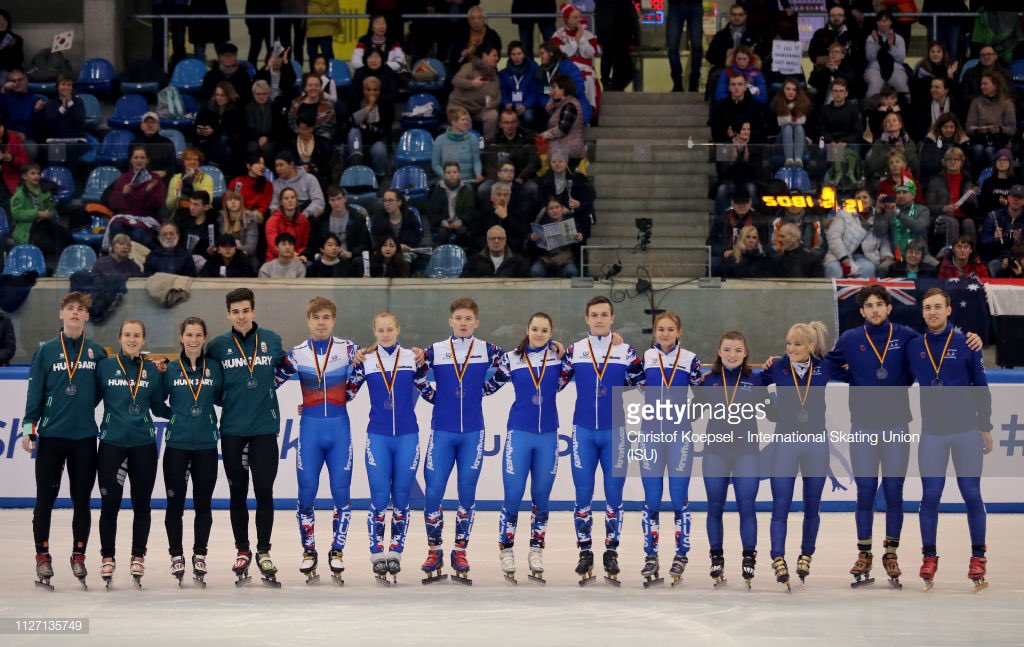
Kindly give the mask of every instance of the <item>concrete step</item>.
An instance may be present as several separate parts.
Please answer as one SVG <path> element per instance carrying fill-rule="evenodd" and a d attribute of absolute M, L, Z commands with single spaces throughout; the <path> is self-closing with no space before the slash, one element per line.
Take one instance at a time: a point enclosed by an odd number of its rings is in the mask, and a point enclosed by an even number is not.
<path fill-rule="evenodd" d="M 678 184 L 671 186 L 641 186 L 634 184 L 626 184 L 619 182 L 615 182 L 608 184 L 597 184 L 596 189 L 598 195 L 609 198 L 629 198 L 634 200 L 634 209 L 637 213 L 642 212 L 649 199 L 674 199 L 680 202 L 696 199 L 706 199 L 707 187 L 695 186 L 687 186 Z"/>
<path fill-rule="evenodd" d="M 688 138 L 693 138 L 694 142 L 705 141 L 709 135 L 708 127 L 703 124 L 696 124 L 686 127 L 662 127 L 647 125 L 642 126 L 635 123 L 628 126 L 602 126 L 588 129 L 587 138 L 600 142 L 604 140 L 622 140 L 631 142 L 644 141 L 650 141 L 676 143 L 686 146 Z"/>
<path fill-rule="evenodd" d="M 636 114 L 626 111 L 615 114 L 607 114 L 603 112 L 600 116 L 600 129 L 625 127 L 635 129 L 657 127 L 659 130 L 663 128 L 683 128 L 702 129 L 708 133 L 708 113 L 694 113 L 673 108 L 676 113 L 663 115 L 649 114 L 645 111 L 640 119 Z"/>
<path fill-rule="evenodd" d="M 656 238 L 659 244 L 663 243 L 670 239 L 688 239 L 689 243 L 702 244 L 706 240 L 707 232 L 707 218 L 706 217 L 689 222 L 671 225 L 655 219 L 651 235 Z M 634 221 L 624 222 L 606 221 L 602 219 L 594 225 L 592 233 L 593 237 L 613 238 L 619 241 L 636 239 L 637 232 Z"/>
<path fill-rule="evenodd" d="M 596 141 L 591 148 L 595 160 L 599 162 L 646 162 L 669 163 L 694 163 L 709 164 L 708 149 L 701 147 L 687 148 L 687 143 L 685 139 L 680 142 L 657 141 L 639 142 L 635 140 L 627 142 L 615 140 Z"/>
<path fill-rule="evenodd" d="M 651 218 L 656 228 L 669 228 L 699 225 L 703 228 L 707 226 L 708 212 L 663 211 L 655 212 L 645 210 L 639 211 L 623 211 L 601 210 L 599 202 L 597 207 L 599 218 L 598 226 L 618 226 L 634 228 L 636 218 L 641 217 Z"/>
<path fill-rule="evenodd" d="M 588 173 L 592 174 L 595 178 L 602 175 L 613 176 L 658 174 L 673 173 L 676 178 L 696 179 L 697 175 L 705 178 L 715 172 L 714 164 L 707 162 L 634 162 L 626 160 L 616 161 L 606 160 L 602 157 L 600 162 L 591 163 L 588 167 Z"/>
<path fill-rule="evenodd" d="M 713 201 L 706 198 L 706 187 L 705 192 L 698 200 L 693 198 L 682 200 L 673 197 L 661 198 L 652 195 L 641 201 L 628 197 L 616 197 L 606 194 L 600 194 L 594 205 L 600 218 L 603 211 L 620 212 L 627 212 L 637 215 L 642 215 L 647 212 L 665 212 L 669 211 L 680 212 L 684 211 L 691 212 L 710 213 L 713 209 Z"/>
<path fill-rule="evenodd" d="M 631 248 L 636 244 L 636 236 L 615 236 L 606 234 L 603 230 L 599 232 L 595 226 L 594 234 L 588 241 L 588 245 L 625 245 Z M 706 236 L 689 236 L 681 237 L 679 236 L 667 237 L 658 236 L 655 244 L 661 246 L 703 246 L 706 240 Z"/>
<path fill-rule="evenodd" d="M 707 249 L 682 250 L 678 249 L 660 249 L 655 247 L 645 252 L 632 252 L 633 244 L 628 244 L 615 249 L 587 249 L 584 261 L 584 273 L 588 276 L 603 276 L 605 269 L 615 263 L 622 263 L 621 277 L 634 277 L 638 267 L 643 266 L 653 278 L 672 277 L 681 278 L 707 276 Z"/>
<path fill-rule="evenodd" d="M 709 109 L 691 105 L 671 106 L 645 106 L 619 105 L 617 106 L 602 106 L 600 117 L 602 125 L 606 125 L 605 118 L 613 118 L 618 119 L 627 118 L 631 119 L 630 124 L 637 125 L 641 123 L 657 123 L 668 122 L 675 118 L 687 116 L 692 117 L 702 117 L 706 119 L 709 113 Z"/>
<path fill-rule="evenodd" d="M 601 101 L 602 109 L 606 106 L 615 105 L 631 105 L 639 107 L 654 105 L 692 105 L 707 106 L 701 94 L 695 93 L 645 93 L 623 92 L 603 92 Z"/>

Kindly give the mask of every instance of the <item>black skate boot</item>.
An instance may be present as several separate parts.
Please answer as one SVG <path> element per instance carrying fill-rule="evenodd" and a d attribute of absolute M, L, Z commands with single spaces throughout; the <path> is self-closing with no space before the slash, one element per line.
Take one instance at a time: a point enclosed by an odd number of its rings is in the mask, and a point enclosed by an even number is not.
<path fill-rule="evenodd" d="M 232 569 L 236 576 L 236 586 L 243 586 L 251 584 L 251 578 L 249 572 L 252 556 L 251 551 L 245 550 L 238 550 L 235 562 Z"/>
<path fill-rule="evenodd" d="M 329 554 L 329 564 L 332 575 L 332 579 L 338 586 L 343 586 L 344 584 L 341 574 L 344 570 L 343 559 L 343 551 L 339 550 L 332 550 Z"/>
<path fill-rule="evenodd" d="M 192 573 L 195 586 L 206 589 L 205 576 L 207 572 L 206 555 L 202 554 L 196 554 L 191 557 L 192 563 Z"/>
<path fill-rule="evenodd" d="M 617 550 L 606 550 L 603 555 L 603 565 L 606 573 L 605 580 L 608 584 L 618 587 L 622 584 L 618 579 L 618 575 L 621 571 L 618 562 Z"/>
<path fill-rule="evenodd" d="M 724 553 L 720 550 L 715 550 L 710 553 L 711 563 L 710 576 L 713 580 L 713 588 L 719 588 L 726 585 L 727 581 L 724 575 Z"/>
<path fill-rule="evenodd" d="M 448 579 L 448 575 L 441 573 L 444 565 L 443 558 L 443 553 L 441 549 L 433 546 L 428 549 L 428 555 L 425 561 L 421 566 L 421 570 L 428 576 L 421 579 L 421 583 L 425 585 Z"/>
<path fill-rule="evenodd" d="M 468 560 L 465 547 L 460 547 L 451 550 L 451 564 L 453 571 L 452 581 L 467 585 L 472 585 L 472 580 L 467 577 L 470 570 L 470 566 Z"/>
<path fill-rule="evenodd" d="M 812 557 L 813 556 L 802 553 L 798 556 L 797 569 L 797 574 L 800 579 L 802 588 L 806 586 L 805 581 L 806 577 L 810 575 L 810 568 Z"/>
<path fill-rule="evenodd" d="M 590 584 L 597 579 L 593 574 L 594 556 L 592 550 L 582 550 L 579 554 L 579 560 L 574 572 L 580 576 L 579 585 L 582 587 Z"/>
<path fill-rule="evenodd" d="M 85 565 L 85 554 L 77 550 L 71 554 L 70 563 L 73 574 L 78 580 L 83 589 L 84 590 L 88 590 L 86 579 L 88 572 Z M 82 549 L 84 552 L 84 547 Z"/>
<path fill-rule="evenodd" d="M 670 574 L 672 581 L 671 587 L 674 587 L 681 584 L 684 571 L 688 562 L 688 558 L 684 555 L 676 555 L 673 560 L 670 570 Z"/>
<path fill-rule="evenodd" d="M 387 558 L 382 554 L 373 555 L 372 562 L 372 569 L 375 580 L 378 584 L 385 586 L 390 586 L 391 582 L 388 578 Z"/>
<path fill-rule="evenodd" d="M 319 584 L 320 578 L 316 571 L 318 564 L 318 553 L 314 550 L 304 552 L 302 562 L 300 568 L 300 572 L 306 576 L 306 585 Z"/>
<path fill-rule="evenodd" d="M 182 555 L 176 555 L 171 557 L 170 573 L 176 578 L 179 588 L 182 588 L 183 584 L 183 579 L 185 571 L 185 563 Z"/>
<path fill-rule="evenodd" d="M 133 583 L 137 590 L 142 590 L 141 579 L 145 573 L 144 557 L 133 555 L 131 559 L 130 572 L 133 579 Z"/>
<path fill-rule="evenodd" d="M 257 552 L 257 565 L 261 573 L 261 581 L 267 586 L 274 588 L 281 588 L 281 583 L 276 580 L 277 569 L 272 561 L 268 551 Z"/>
<path fill-rule="evenodd" d="M 660 569 L 658 555 L 647 555 L 641 571 L 641 575 L 644 579 L 643 588 L 648 588 L 659 585 L 664 584 L 664 579 L 660 577 Z"/>
<path fill-rule="evenodd" d="M 751 581 L 754 577 L 756 562 L 756 551 L 743 551 L 743 557 L 741 566 L 742 576 L 748 588 L 748 591 L 751 590 Z"/>
<path fill-rule="evenodd" d="M 105 583 L 105 587 L 107 591 L 110 591 L 112 587 L 112 578 L 116 569 L 116 563 L 113 557 L 103 557 L 101 565 L 101 577 Z"/>
<path fill-rule="evenodd" d="M 36 556 L 36 570 L 37 580 L 34 585 L 52 592 L 55 588 L 49 583 L 54 574 L 52 566 L 52 559 L 49 553 L 38 553 Z"/>
<path fill-rule="evenodd" d="M 860 551 L 854 565 L 850 570 L 850 574 L 854 576 L 855 581 L 851 583 L 851 588 L 857 588 L 875 583 L 875 578 L 870 577 L 870 573 L 873 563 L 873 557 L 872 552 Z"/>
<path fill-rule="evenodd" d="M 777 581 L 778 582 L 786 586 L 787 593 L 791 593 L 790 577 L 787 564 L 783 556 L 773 559 L 772 565 Z"/>

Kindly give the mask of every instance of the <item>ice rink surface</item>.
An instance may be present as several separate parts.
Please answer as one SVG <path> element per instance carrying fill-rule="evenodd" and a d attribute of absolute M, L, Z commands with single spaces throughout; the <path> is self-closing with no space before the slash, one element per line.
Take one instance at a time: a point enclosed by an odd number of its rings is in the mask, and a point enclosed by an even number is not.
<path fill-rule="evenodd" d="M 98 514 L 95 510 L 88 559 L 90 591 L 83 592 L 68 568 L 71 510 L 55 510 L 51 538 L 55 572 L 53 594 L 35 587 L 30 510 L 1 510 L 0 523 L 0 618 L 73 617 L 90 619 L 88 636 L 2 635 L 0 645 L 102 644 L 107 645 L 362 645 L 630 645 L 848 645 L 1024 645 L 1024 516 L 997 513 L 988 517 L 989 588 L 974 595 L 966 578 L 969 543 L 964 514 L 942 514 L 939 527 L 939 568 L 934 589 L 925 594 L 916 573 L 920 564 L 918 516 L 907 514 L 900 553 L 904 590 L 889 589 L 880 562 L 883 515 L 875 515 L 876 584 L 852 591 L 848 571 L 856 556 L 853 514 L 823 513 L 817 550 L 805 589 L 795 577 L 801 514 L 791 514 L 788 558 L 795 585 L 790 596 L 772 578 L 768 546 L 769 513 L 759 514 L 759 558 L 752 591 L 748 592 L 741 577 L 737 514 L 726 513 L 726 586 L 715 590 L 710 583 L 704 514 L 694 514 L 690 561 L 681 586 L 643 589 L 639 572 L 643 559 L 638 513 L 628 513 L 620 552 L 622 588 L 598 580 L 582 590 L 573 571 L 577 557 L 569 512 L 553 512 L 545 550 L 546 587 L 526 582 L 529 512 L 521 513 L 516 553 L 520 570 L 518 588 L 505 583 L 499 571 L 496 543 L 497 512 L 478 513 L 470 552 L 472 587 L 446 582 L 422 586 L 419 566 L 426 554 L 421 513 L 415 511 L 398 586 L 386 588 L 375 583 L 370 571 L 364 511 L 354 511 L 348 546 L 344 588 L 332 584 L 323 558 L 320 584 L 308 587 L 298 569 L 301 554 L 294 513 L 277 512 L 272 554 L 284 586 L 276 590 L 260 585 L 254 563 L 252 586 L 237 589 L 230 569 L 234 554 L 227 511 L 215 511 L 206 589 L 179 588 L 169 571 L 162 511 L 155 511 L 143 590 L 134 590 L 128 573 L 131 511 L 121 512 L 118 540 L 119 561 L 113 590 L 107 593 L 99 576 Z M 318 511 L 321 558 L 329 548 L 330 511 Z M 668 581 L 672 530 L 663 524 L 662 573 Z M 186 511 L 186 547 L 191 541 L 191 511 Z M 603 530 L 603 515 L 595 515 L 595 531 Z M 448 513 L 447 542 L 453 529 L 453 513 Z"/>

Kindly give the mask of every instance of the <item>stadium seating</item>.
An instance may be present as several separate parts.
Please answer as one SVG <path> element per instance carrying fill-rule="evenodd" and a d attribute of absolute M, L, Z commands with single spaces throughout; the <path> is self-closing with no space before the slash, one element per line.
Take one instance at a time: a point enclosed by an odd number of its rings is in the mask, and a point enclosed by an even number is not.
<path fill-rule="evenodd" d="M 180 117 L 173 117 L 169 116 L 159 118 L 161 128 L 182 129 L 191 129 L 194 124 L 195 115 L 198 110 L 198 104 L 193 96 L 186 94 L 182 94 L 181 97 L 185 115 Z"/>
<path fill-rule="evenodd" d="M 72 231 L 72 237 L 76 243 L 89 246 L 98 249 L 103 242 L 108 221 L 105 217 L 93 214 L 89 226 Z"/>
<path fill-rule="evenodd" d="M 429 278 L 456 278 L 460 276 L 467 259 L 465 251 L 457 245 L 445 244 L 434 249 L 427 266 L 425 274 Z"/>
<path fill-rule="evenodd" d="M 148 102 L 142 95 L 134 94 L 129 94 L 121 97 L 116 101 L 112 115 L 107 119 L 108 126 L 112 128 L 137 128 L 141 125 L 142 117 L 149 109 Z"/>
<path fill-rule="evenodd" d="M 117 165 L 127 163 L 129 156 L 129 145 L 133 138 L 133 134 L 129 131 L 125 130 L 111 130 L 104 138 L 96 157 L 97 161 L 102 164 Z"/>
<path fill-rule="evenodd" d="M 199 167 L 202 172 L 207 174 L 212 178 L 214 187 L 213 190 L 213 196 L 211 196 L 214 200 L 218 200 L 222 197 L 226 190 L 226 180 L 220 168 L 212 165 L 204 165 Z"/>
<path fill-rule="evenodd" d="M 369 166 L 355 165 L 348 168 L 343 172 L 339 183 L 346 191 L 348 200 L 361 206 L 368 207 L 377 200 L 379 186 L 374 172 Z"/>
<path fill-rule="evenodd" d="M 90 270 L 95 265 L 97 258 L 96 253 L 91 246 L 80 244 L 68 246 L 62 253 L 59 259 L 53 275 L 55 277 L 63 278 L 70 277 L 74 272 Z"/>
<path fill-rule="evenodd" d="M 398 168 L 395 172 L 391 180 L 390 187 L 403 192 L 409 200 L 424 200 L 428 197 L 429 191 L 429 185 L 426 172 L 421 168 L 417 166 L 410 165 Z"/>
<path fill-rule="evenodd" d="M 80 93 L 103 94 L 108 96 L 113 93 L 113 84 L 116 76 L 111 62 L 102 58 L 90 58 L 84 62 L 75 83 L 75 90 Z"/>
<path fill-rule="evenodd" d="M 395 161 L 399 166 L 414 165 L 428 168 L 431 164 L 434 139 L 428 131 L 418 128 L 414 128 L 402 133 L 395 154 Z"/>
<path fill-rule="evenodd" d="M 171 140 L 174 146 L 176 158 L 180 160 L 181 156 L 187 145 L 186 139 L 181 131 L 171 128 L 161 129 L 159 134 Z"/>
<path fill-rule="evenodd" d="M 329 59 L 328 64 L 328 73 L 337 88 L 347 90 L 352 84 L 352 76 L 347 62 L 342 60 L 333 59 Z"/>
<path fill-rule="evenodd" d="M 86 181 L 85 188 L 82 194 L 83 203 L 100 202 L 103 194 L 109 186 L 111 186 L 121 174 L 120 170 L 111 166 L 101 166 L 93 169 L 90 173 Z"/>
<path fill-rule="evenodd" d="M 437 77 L 432 80 L 418 80 L 414 78 L 408 82 L 408 89 L 412 92 L 439 92 L 443 90 L 446 80 L 446 70 L 444 64 L 439 60 L 435 58 L 427 58 L 416 61 L 411 69 L 415 70 L 423 63 L 429 64 L 434 71 L 437 72 Z"/>
<path fill-rule="evenodd" d="M 99 100 L 93 95 L 85 93 L 79 95 L 79 99 L 82 101 L 85 112 L 85 124 L 88 129 L 95 131 L 101 127 L 102 123 L 102 110 Z"/>
<path fill-rule="evenodd" d="M 197 93 L 201 90 L 203 79 L 207 71 L 207 67 L 204 61 L 193 58 L 185 58 L 175 65 L 169 85 L 176 88 L 183 93 L 192 94 Z"/>
<path fill-rule="evenodd" d="M 410 96 L 404 107 L 401 119 L 401 125 L 403 129 L 419 128 L 430 131 L 439 129 L 445 118 L 445 113 L 438 99 L 431 94 L 423 93 L 418 93 Z"/>
<path fill-rule="evenodd" d="M 47 272 L 43 252 L 36 245 L 23 244 L 14 247 L 7 256 L 2 274 L 18 276 L 31 272 L 35 272 L 41 276 L 46 276 Z"/>
<path fill-rule="evenodd" d="M 72 172 L 66 166 L 54 165 L 43 169 L 40 176 L 57 184 L 59 188 L 54 193 L 53 197 L 58 205 L 63 205 L 70 201 L 76 194 L 75 182 Z"/>

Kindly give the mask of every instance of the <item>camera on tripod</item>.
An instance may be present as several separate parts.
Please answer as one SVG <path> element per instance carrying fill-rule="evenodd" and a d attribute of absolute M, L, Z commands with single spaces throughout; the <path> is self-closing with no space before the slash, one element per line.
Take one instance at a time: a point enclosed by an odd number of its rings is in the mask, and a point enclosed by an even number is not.
<path fill-rule="evenodd" d="M 635 225 L 638 231 L 637 236 L 637 247 L 639 251 L 646 251 L 651 244 L 653 224 L 653 218 L 635 218 Z"/>

